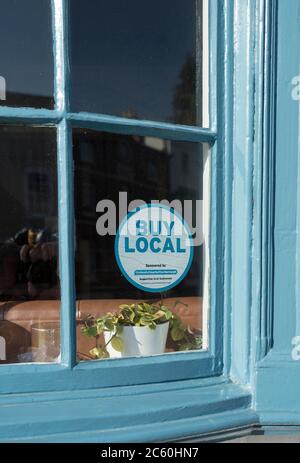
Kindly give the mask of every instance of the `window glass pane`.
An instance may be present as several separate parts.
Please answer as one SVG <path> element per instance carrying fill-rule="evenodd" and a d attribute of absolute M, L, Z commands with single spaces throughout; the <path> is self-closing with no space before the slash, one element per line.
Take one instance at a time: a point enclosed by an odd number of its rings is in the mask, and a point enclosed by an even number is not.
<path fill-rule="evenodd" d="M 51 19 L 51 2 L 47 0 L 1 0 L 0 5 L 1 28 L 0 35 L 0 60 L 1 64 L 0 73 L 0 105 L 5 106 L 27 106 L 39 108 L 53 108 L 53 63 Z"/>
<path fill-rule="evenodd" d="M 189 328 L 184 339 L 177 343 L 169 337 L 165 351 L 199 348 L 203 328 L 202 319 L 203 315 L 204 273 L 205 245 L 203 239 L 203 228 L 204 169 L 206 146 L 201 144 L 166 140 L 158 138 L 122 135 L 76 129 L 73 136 L 75 168 L 76 222 L 76 279 L 77 301 L 77 347 L 79 360 L 93 357 L 89 351 L 97 345 L 103 347 L 103 339 L 90 330 L 91 338 L 82 334 L 82 327 L 87 326 L 83 322 L 87 316 L 100 317 L 104 316 L 109 312 L 118 313 L 120 304 L 132 304 L 150 300 L 158 307 L 162 299 L 165 306 L 180 316 L 184 327 Z M 155 293 L 139 290 L 127 280 L 117 263 L 114 251 L 116 232 L 121 221 L 126 215 L 130 202 L 140 199 L 146 203 L 164 201 L 163 205 L 175 208 L 187 221 L 193 234 L 194 242 L 194 255 L 190 269 L 185 277 L 175 288 L 162 292 Z M 109 221 L 104 220 L 102 230 L 99 219 L 103 219 L 109 210 Z"/>
<path fill-rule="evenodd" d="M 72 110 L 77 111 L 86 111 L 139 119 L 168 122 L 189 125 L 203 125 L 202 111 L 207 89 L 203 87 L 203 64 L 206 60 L 208 45 L 207 39 L 203 34 L 203 6 L 200 0 L 154 0 L 150 1 L 132 0 L 125 2 L 121 0 L 91 0 L 87 3 L 83 0 L 71 0 L 71 25 L 72 97 Z"/>
<path fill-rule="evenodd" d="M 58 360 L 60 348 L 59 335 L 59 292 L 58 258 L 57 187 L 56 134 L 54 129 L 1 125 L 0 130 L 0 359 L 1 363 L 32 362 L 53 362 Z"/>

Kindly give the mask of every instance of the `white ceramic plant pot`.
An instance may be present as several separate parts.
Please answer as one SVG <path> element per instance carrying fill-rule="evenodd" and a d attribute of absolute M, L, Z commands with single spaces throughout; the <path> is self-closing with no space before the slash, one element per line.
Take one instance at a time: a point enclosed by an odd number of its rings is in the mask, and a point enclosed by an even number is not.
<path fill-rule="evenodd" d="M 124 344 L 124 348 L 123 352 L 118 352 L 112 347 L 110 343 L 107 346 L 107 350 L 111 358 L 115 358 L 139 356 L 149 356 L 162 354 L 165 350 L 169 326 L 169 322 L 163 324 L 157 325 L 155 330 L 151 330 L 147 327 L 124 326 L 121 334 L 119 335 L 122 339 Z M 105 331 L 104 338 L 106 344 L 111 338 L 111 333 Z"/>
<path fill-rule="evenodd" d="M 5 361 L 6 359 L 6 342 L 4 338 L 0 336 L 0 359 L 1 361 Z"/>

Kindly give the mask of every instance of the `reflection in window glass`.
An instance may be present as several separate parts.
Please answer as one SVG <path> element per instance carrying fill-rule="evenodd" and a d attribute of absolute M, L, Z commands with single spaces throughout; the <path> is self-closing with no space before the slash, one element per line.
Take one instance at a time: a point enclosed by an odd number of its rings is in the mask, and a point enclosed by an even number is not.
<path fill-rule="evenodd" d="M 0 75 L 0 106 L 27 106 L 39 108 L 53 108 L 53 63 L 51 19 L 51 0 L 1 0 L 0 5 L 1 28 L 0 37 L 0 57 L 1 62 Z"/>
<path fill-rule="evenodd" d="M 55 130 L 50 128 L 36 128 L 17 126 L 0 126 L 0 297 L 0 363 L 33 362 L 53 362 L 58 360 L 60 348 L 59 333 L 59 297 L 58 250 L 56 137 Z"/>
<path fill-rule="evenodd" d="M 205 252 L 203 243 L 202 214 L 204 155 L 203 147 L 196 143 L 174 141 L 157 138 L 100 133 L 88 130 L 76 129 L 73 136 L 75 169 L 76 229 L 76 278 L 78 327 L 77 342 L 78 358 L 84 360 L 95 357 L 93 348 L 99 346 L 103 347 L 103 339 L 94 332 L 87 320 L 88 315 L 95 318 L 105 316 L 110 312 L 119 313 L 121 304 L 134 304 L 147 301 L 158 307 L 161 302 L 175 314 L 179 315 L 183 326 L 188 329 L 186 337 L 175 342 L 169 335 L 165 351 L 184 350 L 201 348 L 204 263 Z M 127 213 L 127 208 L 130 203 L 139 199 L 146 203 L 162 201 L 182 213 L 192 229 L 195 246 L 193 262 L 187 275 L 177 286 L 164 293 L 153 294 L 139 290 L 127 281 L 118 267 L 114 252 L 115 234 L 120 222 Z M 103 208 L 102 212 L 96 212 L 96 207 L 100 200 L 103 205 L 108 201 L 115 206 L 115 222 L 105 223 L 109 234 L 105 232 L 101 237 L 96 228 L 97 221 L 107 209 Z M 89 336 L 83 334 L 82 328 L 90 328 Z"/>
<path fill-rule="evenodd" d="M 70 4 L 71 10 L 72 37 L 71 42 L 72 80 L 72 110 L 77 111 L 87 111 L 140 119 L 144 119 L 190 125 L 202 125 L 202 60 L 208 46 L 206 41 L 203 47 L 202 20 L 202 0 L 155 0 L 151 1 L 131 0 L 127 2 L 120 0 L 91 0 L 87 2 L 83 0 L 72 0 Z"/>

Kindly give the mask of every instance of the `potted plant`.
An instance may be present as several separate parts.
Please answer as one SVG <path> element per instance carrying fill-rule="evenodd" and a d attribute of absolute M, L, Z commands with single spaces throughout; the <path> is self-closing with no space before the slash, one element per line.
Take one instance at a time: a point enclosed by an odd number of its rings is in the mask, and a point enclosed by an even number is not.
<path fill-rule="evenodd" d="M 86 336 L 95 338 L 96 346 L 90 352 L 91 357 L 96 359 L 124 357 L 157 355 L 165 352 L 168 335 L 172 344 L 172 350 L 184 350 L 201 349 L 202 345 L 202 337 L 192 331 L 186 326 L 182 322 L 179 316 L 166 307 L 163 303 L 140 302 L 135 304 L 124 304 L 120 306 L 117 313 L 108 313 L 103 316 L 98 318 L 89 315 L 84 321 L 84 325 L 82 328 L 82 334 Z M 102 335 L 104 342 L 101 343 Z"/>

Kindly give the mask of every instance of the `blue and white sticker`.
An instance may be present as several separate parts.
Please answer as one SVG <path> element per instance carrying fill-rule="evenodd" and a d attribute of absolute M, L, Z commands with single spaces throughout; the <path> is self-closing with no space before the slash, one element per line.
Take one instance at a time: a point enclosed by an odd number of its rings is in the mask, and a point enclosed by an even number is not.
<path fill-rule="evenodd" d="M 171 208 L 158 204 L 153 204 L 140 207 L 128 214 L 119 227 L 115 242 L 115 254 L 117 262 L 122 273 L 132 285 L 144 291 L 156 293 L 163 292 L 176 286 L 185 278 L 191 266 L 193 258 L 193 241 L 189 227 L 181 216 Z"/>

